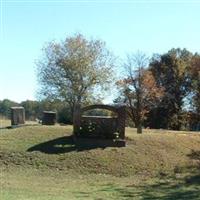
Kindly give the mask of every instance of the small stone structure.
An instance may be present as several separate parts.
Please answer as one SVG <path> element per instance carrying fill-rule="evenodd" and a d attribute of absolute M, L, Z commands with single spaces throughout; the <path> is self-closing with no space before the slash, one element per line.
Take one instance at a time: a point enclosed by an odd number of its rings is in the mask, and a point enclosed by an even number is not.
<path fill-rule="evenodd" d="M 13 126 L 23 124 L 25 124 L 25 111 L 23 107 L 11 107 L 11 125 Z"/>
<path fill-rule="evenodd" d="M 56 121 L 56 112 L 50 111 L 43 111 L 42 125 L 55 125 Z"/>
<path fill-rule="evenodd" d="M 99 104 L 101 105 L 93 105 L 85 107 L 81 109 L 79 105 L 76 105 L 74 112 L 74 118 L 73 116 L 74 124 L 74 137 L 76 141 L 76 142 L 81 143 L 85 145 L 90 144 L 88 145 L 109 146 L 125 146 L 125 125 L 126 111 L 125 106 L 115 106 L 105 105 Z M 87 116 L 83 115 L 83 113 L 89 110 L 93 110 L 94 109 L 105 109 L 111 111 L 116 115 L 112 116 Z"/>

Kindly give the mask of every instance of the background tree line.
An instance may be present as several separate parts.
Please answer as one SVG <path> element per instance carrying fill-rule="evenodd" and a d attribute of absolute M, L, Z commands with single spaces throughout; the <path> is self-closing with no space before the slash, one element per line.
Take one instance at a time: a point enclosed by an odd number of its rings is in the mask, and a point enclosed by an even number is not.
<path fill-rule="evenodd" d="M 43 111 L 56 111 L 57 113 L 57 119 L 59 123 L 71 124 L 72 123 L 72 119 L 69 113 L 70 113 L 70 108 L 61 102 L 55 101 L 44 100 L 40 101 L 35 101 L 29 100 L 23 101 L 20 103 L 15 102 L 8 99 L 3 99 L 5 100 L 0 101 L 0 113 L 1 117 L 10 118 L 10 108 L 14 106 L 23 106 L 25 109 L 25 114 L 26 120 L 35 121 L 36 119 L 41 120 L 43 115 Z"/>
<path fill-rule="evenodd" d="M 149 59 L 144 53 L 138 52 L 127 56 L 122 66 L 108 49 L 104 41 L 97 39 L 88 39 L 80 34 L 75 34 L 60 42 L 51 41 L 44 47 L 42 56 L 37 63 L 38 74 L 37 75 L 40 86 L 39 92 L 41 101 L 24 101 L 19 104 L 25 108 L 27 119 L 41 118 L 43 110 L 55 110 L 58 114 L 58 122 L 65 123 L 73 123 L 73 113 L 76 105 L 79 104 L 82 106 L 94 103 L 101 103 L 107 91 L 112 91 L 115 86 L 117 89 L 118 97 L 114 100 L 113 104 L 117 103 L 126 105 L 128 114 L 127 125 L 136 126 L 139 134 L 142 132 L 142 127 L 157 128 L 179 130 L 195 130 L 200 129 L 200 56 L 198 53 L 192 53 L 186 49 L 174 48 L 163 54 L 155 54 Z M 9 116 L 9 108 L 17 103 L 7 100 L 0 101 L 0 113 L 5 116 Z M 102 115 L 109 114 L 103 111 L 95 111 L 97 114 Z M 116 75 L 120 69 L 123 69 L 119 76 Z"/>
<path fill-rule="evenodd" d="M 47 99 L 39 101 L 26 100 L 19 103 L 12 101 L 8 99 L 3 99 L 5 100 L 0 101 L 0 117 L 10 119 L 10 116 L 11 112 L 10 108 L 16 106 L 20 106 L 24 107 L 25 111 L 25 117 L 27 121 L 43 120 L 42 119 L 43 115 L 43 111 L 55 111 L 57 114 L 57 119 L 58 123 L 67 124 L 72 124 L 72 120 L 71 109 L 65 102 L 63 102 L 56 100 L 50 101 Z M 104 115 L 102 116 L 110 115 L 110 112 L 105 110 L 101 110 L 95 109 L 97 110 L 92 110 L 87 113 L 89 115 Z"/>
<path fill-rule="evenodd" d="M 194 54 L 185 49 L 178 49 L 170 49 L 167 53 L 159 55 L 160 54 L 153 55 L 153 57 L 149 59 L 142 53 L 132 55 L 128 57 L 124 65 L 126 74 L 125 78 L 117 82 L 121 90 L 119 97 L 116 102 L 126 103 L 128 108 L 128 114 L 138 129 L 138 133 L 141 132 L 141 126 L 144 126 L 152 128 L 158 128 L 178 130 L 200 130 L 200 98 L 200 55 L 197 53 Z"/>

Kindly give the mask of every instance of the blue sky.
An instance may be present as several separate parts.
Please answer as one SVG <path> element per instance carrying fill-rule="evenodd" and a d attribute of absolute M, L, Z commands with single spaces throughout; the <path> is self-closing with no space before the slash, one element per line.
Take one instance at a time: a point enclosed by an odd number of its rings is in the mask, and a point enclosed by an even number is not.
<path fill-rule="evenodd" d="M 52 40 L 60 41 L 66 37 L 75 33 L 80 32 L 87 37 L 99 38 L 103 40 L 107 43 L 107 47 L 112 50 L 115 55 L 124 58 L 127 53 L 135 52 L 138 50 L 145 52 L 150 56 L 154 53 L 163 53 L 174 47 L 186 48 L 193 52 L 200 52 L 200 28 L 199 24 L 200 16 L 200 1 L 169 1 L 165 0 L 155 1 L 140 1 L 128 0 L 122 1 L 118 0 L 106 1 L 88 1 L 69 1 L 65 0 L 61 1 L 29 0 L 1 0 L 1 5 L 0 14 L 1 18 L 0 47 L 0 100 L 8 98 L 19 102 L 23 100 L 36 98 L 37 85 L 35 61 L 40 58 L 42 52 L 41 50 L 45 43 Z"/>

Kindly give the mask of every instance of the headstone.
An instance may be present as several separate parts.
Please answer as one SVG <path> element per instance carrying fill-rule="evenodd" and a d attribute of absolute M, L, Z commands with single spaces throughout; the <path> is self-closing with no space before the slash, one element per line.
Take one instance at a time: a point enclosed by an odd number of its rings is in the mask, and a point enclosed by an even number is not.
<path fill-rule="evenodd" d="M 126 142 L 125 141 L 125 127 L 126 111 L 126 107 L 121 105 L 117 106 L 99 104 L 97 105 L 92 105 L 81 108 L 80 105 L 76 105 L 74 111 L 73 121 L 74 133 L 74 139 L 77 145 L 81 144 L 86 145 L 86 144 L 105 147 L 106 146 L 125 146 Z M 89 110 L 93 110 L 94 109 L 105 109 L 113 112 L 115 114 L 112 116 L 91 116 L 83 115 L 83 113 Z"/>
<path fill-rule="evenodd" d="M 15 125 L 25 124 L 25 111 L 23 107 L 11 107 L 11 124 L 12 126 Z"/>
<path fill-rule="evenodd" d="M 56 112 L 50 111 L 43 111 L 43 114 L 42 125 L 55 125 L 56 121 Z"/>

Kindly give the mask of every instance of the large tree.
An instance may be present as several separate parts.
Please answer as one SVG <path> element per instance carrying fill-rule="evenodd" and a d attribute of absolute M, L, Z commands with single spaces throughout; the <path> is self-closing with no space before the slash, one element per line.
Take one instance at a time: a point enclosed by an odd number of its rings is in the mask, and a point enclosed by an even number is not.
<path fill-rule="evenodd" d="M 166 128 L 179 130 L 181 126 L 182 120 L 181 116 L 184 105 L 185 100 L 189 93 L 190 89 L 190 83 L 189 72 L 192 55 L 190 52 L 185 49 L 172 49 L 166 53 L 161 55 L 157 55 L 153 57 L 150 63 L 150 69 L 159 87 L 163 87 L 165 89 L 165 93 L 160 104 L 156 110 L 154 110 L 154 116 L 153 116 L 154 123 L 156 122 L 155 128 Z"/>
<path fill-rule="evenodd" d="M 63 41 L 59 43 L 53 41 L 47 44 L 43 50 L 44 54 L 37 64 L 38 66 L 38 74 L 40 86 L 41 86 L 40 93 L 42 96 L 51 99 L 58 99 L 62 101 L 67 103 L 71 110 L 71 114 L 73 114 L 73 111 L 76 104 L 81 104 L 87 101 L 89 101 L 97 95 L 101 88 L 105 88 L 106 84 L 110 82 L 112 76 L 113 60 L 113 56 L 106 47 L 104 42 L 100 40 L 86 39 L 82 34 L 77 34 L 67 38 Z"/>
<path fill-rule="evenodd" d="M 145 54 L 138 52 L 138 53 L 127 57 L 127 60 L 124 65 L 125 69 L 126 77 L 120 81 L 118 81 L 118 85 L 120 86 L 121 90 L 121 100 L 124 96 L 124 101 L 127 105 L 128 114 L 133 121 L 135 125 L 137 128 L 137 133 L 142 133 L 142 127 L 146 114 L 153 108 L 157 105 L 157 101 L 159 101 L 162 95 L 163 91 L 162 87 L 157 87 L 155 80 L 152 74 L 149 70 L 145 68 L 148 64 L 148 59 Z"/>
<path fill-rule="evenodd" d="M 190 68 L 191 67 L 190 71 L 191 75 L 191 86 L 192 106 L 194 111 L 200 115 L 200 56 L 199 54 L 195 54 L 192 59 Z"/>

